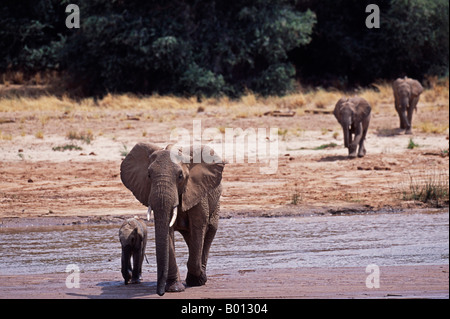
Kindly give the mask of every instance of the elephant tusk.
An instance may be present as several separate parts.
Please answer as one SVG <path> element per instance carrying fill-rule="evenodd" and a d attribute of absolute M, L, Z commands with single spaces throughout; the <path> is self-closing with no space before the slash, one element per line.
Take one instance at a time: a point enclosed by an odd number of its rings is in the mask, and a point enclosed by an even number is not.
<path fill-rule="evenodd" d="M 173 210 L 173 213 L 172 218 L 170 222 L 169 227 L 172 227 L 174 224 L 176 220 L 177 216 L 177 206 L 175 206 Z"/>
<path fill-rule="evenodd" d="M 150 221 L 152 212 L 152 210 L 150 206 L 148 206 L 147 216 L 147 220 Z"/>

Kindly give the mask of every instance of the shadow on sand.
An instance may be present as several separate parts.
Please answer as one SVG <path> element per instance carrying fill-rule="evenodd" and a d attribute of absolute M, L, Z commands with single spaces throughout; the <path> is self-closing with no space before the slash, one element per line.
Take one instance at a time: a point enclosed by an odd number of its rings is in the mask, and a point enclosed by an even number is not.
<path fill-rule="evenodd" d="M 101 293 L 98 295 L 81 294 L 77 293 L 67 293 L 67 295 L 73 297 L 77 298 L 100 299 L 126 299 L 147 297 L 152 295 L 156 295 L 156 290 L 157 282 L 143 282 L 139 284 L 130 284 L 126 285 L 121 281 L 104 281 L 99 283 L 95 286 L 101 287 Z"/>
<path fill-rule="evenodd" d="M 319 162 L 329 162 L 342 161 L 352 159 L 347 156 L 338 155 L 336 156 L 330 156 L 322 157 L 322 158 L 317 161 Z"/>

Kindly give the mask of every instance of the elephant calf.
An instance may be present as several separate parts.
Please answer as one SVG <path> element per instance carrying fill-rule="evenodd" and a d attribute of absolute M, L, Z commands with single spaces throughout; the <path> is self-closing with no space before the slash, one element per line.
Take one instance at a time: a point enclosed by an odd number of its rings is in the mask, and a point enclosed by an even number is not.
<path fill-rule="evenodd" d="M 360 97 L 345 98 L 345 97 L 339 100 L 336 105 L 333 113 L 343 129 L 345 147 L 348 148 L 349 154 L 349 158 L 362 157 L 367 153 L 364 146 L 364 142 L 369 125 L 371 116 L 371 107 L 367 101 Z M 358 155 L 356 152 L 359 144 Z M 352 139 L 352 134 L 354 134 L 354 139 Z"/>
<path fill-rule="evenodd" d="M 399 116 L 400 120 L 400 128 L 405 130 L 405 134 L 412 134 L 412 118 L 414 110 L 418 111 L 417 110 L 417 104 L 419 100 L 420 95 L 423 91 L 422 85 L 416 80 L 410 78 L 404 77 L 403 79 L 399 78 L 393 82 L 393 90 L 395 102 L 395 108 Z"/>
<path fill-rule="evenodd" d="M 144 256 L 147 239 L 147 226 L 143 221 L 135 218 L 130 218 L 125 220 L 119 230 L 119 238 L 122 246 L 121 269 L 124 280 L 126 286 L 130 280 L 132 284 L 139 283 L 141 279 L 142 267 Z M 131 265 L 131 257 L 133 257 L 133 268 Z"/>

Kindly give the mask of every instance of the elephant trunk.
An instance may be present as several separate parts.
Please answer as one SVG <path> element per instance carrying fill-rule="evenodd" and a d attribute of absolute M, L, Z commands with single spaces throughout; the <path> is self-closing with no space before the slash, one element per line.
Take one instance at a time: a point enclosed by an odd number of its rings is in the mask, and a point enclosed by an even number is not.
<path fill-rule="evenodd" d="M 155 241 L 156 249 L 157 271 L 157 294 L 160 296 L 164 295 L 165 291 L 165 288 L 168 276 L 169 260 L 169 236 L 168 225 L 166 226 L 161 222 L 157 222 L 155 218 Z"/>
<path fill-rule="evenodd" d="M 344 125 L 343 126 L 344 142 L 345 147 L 348 148 L 349 148 L 349 144 L 350 144 L 349 142 L 350 138 L 349 134 L 350 134 L 349 130 L 349 126 L 350 125 L 346 124 Z"/>
<path fill-rule="evenodd" d="M 169 229 L 175 220 L 177 211 L 178 199 L 178 193 L 176 189 L 172 189 L 172 187 L 166 187 L 162 188 L 158 187 L 152 187 L 152 189 L 149 202 L 154 214 L 156 256 L 157 266 L 157 292 L 160 296 L 164 295 L 166 284 L 168 278 L 169 264 L 169 251 L 170 247 L 169 240 Z"/>
<path fill-rule="evenodd" d="M 408 109 L 409 105 L 409 96 L 405 94 L 405 95 L 402 96 L 400 100 L 400 103 L 402 111 L 406 111 Z"/>
<path fill-rule="evenodd" d="M 408 110 L 409 106 L 409 95 L 406 95 L 406 94 L 402 96 L 400 102 L 401 111 L 401 115 L 400 115 L 403 119 L 403 123 L 405 124 L 405 128 L 409 128 L 411 123 L 409 121 L 407 115 Z"/>

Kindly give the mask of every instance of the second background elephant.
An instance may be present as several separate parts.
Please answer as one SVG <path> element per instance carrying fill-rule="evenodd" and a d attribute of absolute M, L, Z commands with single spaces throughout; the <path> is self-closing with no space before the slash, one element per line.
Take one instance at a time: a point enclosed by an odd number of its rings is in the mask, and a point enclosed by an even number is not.
<path fill-rule="evenodd" d="M 412 120 L 414 109 L 417 113 L 417 106 L 419 99 L 420 95 L 423 91 L 422 85 L 416 80 L 409 78 L 405 77 L 396 79 L 393 83 L 393 89 L 395 104 L 395 108 L 399 116 L 400 120 L 400 129 L 404 129 L 406 134 L 412 134 Z"/>

